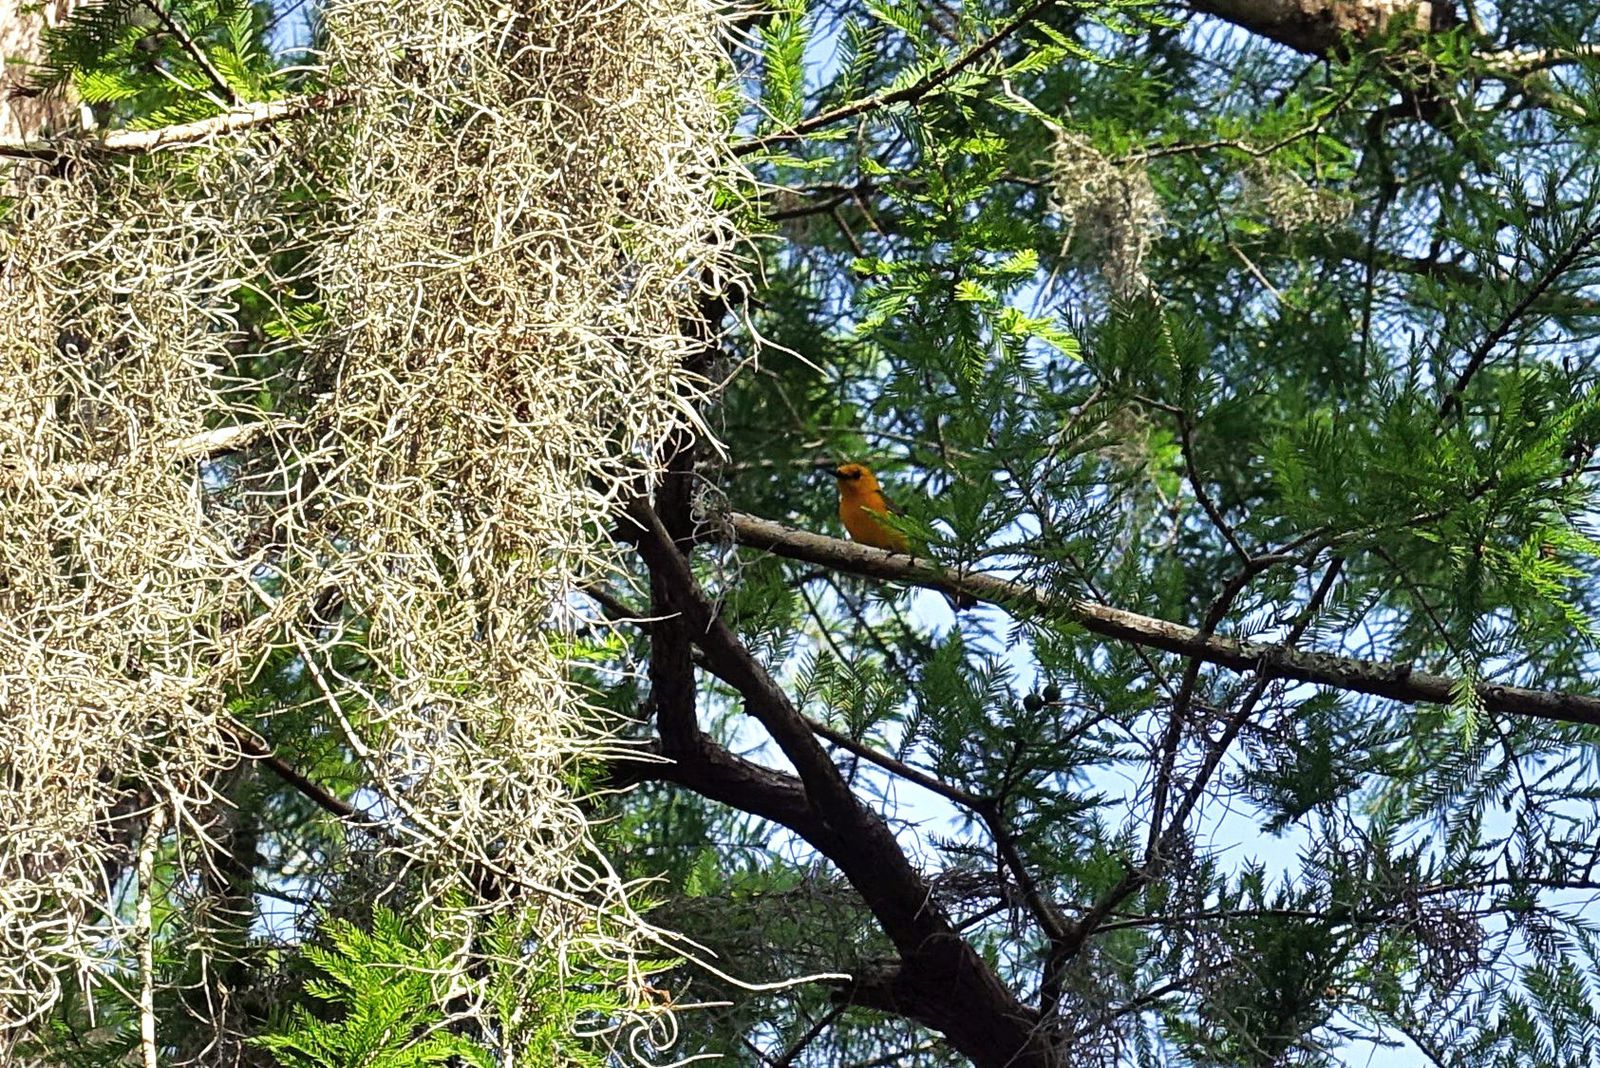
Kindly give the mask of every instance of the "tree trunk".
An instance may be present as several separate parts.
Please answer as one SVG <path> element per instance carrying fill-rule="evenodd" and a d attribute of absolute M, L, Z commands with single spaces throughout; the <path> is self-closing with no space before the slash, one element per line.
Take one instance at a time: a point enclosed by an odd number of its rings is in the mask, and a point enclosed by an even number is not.
<path fill-rule="evenodd" d="M 35 93 L 29 89 L 33 64 L 43 57 L 43 32 L 62 23 L 79 0 L 45 0 L 39 4 L 19 4 L 0 9 L 0 57 L 5 61 L 0 70 L 0 137 L 9 138 L 32 136 L 48 129 L 64 127 L 72 120 L 74 105 L 67 92 Z"/>

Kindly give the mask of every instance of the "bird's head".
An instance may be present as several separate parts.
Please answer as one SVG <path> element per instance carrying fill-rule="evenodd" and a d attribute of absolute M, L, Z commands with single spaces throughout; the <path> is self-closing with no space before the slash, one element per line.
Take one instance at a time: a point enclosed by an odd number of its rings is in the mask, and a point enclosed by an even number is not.
<path fill-rule="evenodd" d="M 841 481 L 855 481 L 867 474 L 867 470 L 863 465 L 855 463 L 846 463 L 832 468 L 832 475 Z"/>
<path fill-rule="evenodd" d="M 877 481 L 870 469 L 861 463 L 843 463 L 831 469 L 831 473 L 840 484 L 841 489 L 846 490 L 853 488 L 861 490 L 869 490 L 877 488 Z"/>

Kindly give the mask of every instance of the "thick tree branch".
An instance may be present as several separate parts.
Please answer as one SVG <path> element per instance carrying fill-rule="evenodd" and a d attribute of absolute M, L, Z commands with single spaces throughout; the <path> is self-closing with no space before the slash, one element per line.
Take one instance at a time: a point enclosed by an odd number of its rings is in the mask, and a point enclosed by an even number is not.
<path fill-rule="evenodd" d="M 14 138 L 0 139 L 0 157 L 53 161 L 62 156 L 79 152 L 121 154 L 148 153 L 159 149 L 191 145 L 211 137 L 294 118 L 348 103 L 350 98 L 346 93 L 331 91 L 292 99 L 244 105 L 211 118 L 148 130 L 128 130 L 112 132 L 102 137 Z"/>
<path fill-rule="evenodd" d="M 1201 14 L 1211 15 L 1306 54 L 1322 57 L 1336 54 L 1346 40 L 1362 41 L 1398 22 L 1418 33 L 1435 33 L 1460 24 L 1453 4 L 1428 0 L 1190 0 L 1188 7 Z M 1473 57 L 1494 77 L 1517 79 L 1555 67 L 1582 63 L 1600 56 L 1600 44 L 1584 43 L 1571 46 L 1524 50 L 1481 51 Z M 1481 27 L 1473 27 L 1481 35 Z"/>
<path fill-rule="evenodd" d="M 172 462 L 202 459 L 209 460 L 246 447 L 276 427 L 268 423 L 247 423 L 208 430 L 170 443 L 165 447 L 166 459 Z M 98 461 L 56 463 L 43 467 L 31 467 L 15 461 L 0 460 L 0 488 L 36 483 L 42 485 L 74 487 L 86 486 L 105 477 L 112 469 L 111 463 Z"/>
<path fill-rule="evenodd" d="M 1275 644 L 1203 634 L 1199 629 L 985 575 L 948 573 L 925 561 L 804 531 L 737 512 L 730 517 L 736 541 L 745 546 L 863 576 L 911 583 L 949 592 L 958 592 L 1018 611 L 1074 624 L 1103 637 L 1193 657 L 1239 672 L 1258 672 L 1268 678 L 1290 679 L 1409 703 L 1450 704 L 1461 683 L 1457 678 L 1430 673 L 1405 665 L 1302 651 Z M 1600 697 L 1480 682 L 1475 690 L 1484 707 L 1495 712 L 1600 727 Z"/>
<path fill-rule="evenodd" d="M 1212 15 L 1308 55 L 1325 56 L 1336 53 L 1346 38 L 1363 40 L 1399 20 L 1421 33 L 1447 27 L 1454 20 L 1451 5 L 1423 0 L 1190 0 L 1189 6 L 1199 13 Z"/>
<path fill-rule="evenodd" d="M 1508 50 L 1478 54 L 1477 58 L 1483 62 L 1493 74 L 1516 78 L 1555 67 L 1583 63 L 1600 57 L 1600 43 L 1587 43 L 1565 48 L 1552 48 L 1523 51 Z"/>
<path fill-rule="evenodd" d="M 794 776 L 756 763 L 729 752 L 703 733 L 697 732 L 692 743 L 675 758 L 660 759 L 665 750 L 658 744 L 640 751 L 638 759 L 622 758 L 611 763 L 607 786 L 620 789 L 648 781 L 680 785 L 708 799 L 786 827 L 803 837 L 824 855 L 830 857 L 843 846 L 835 833 L 810 808 L 802 785 Z"/>
<path fill-rule="evenodd" d="M 979 1065 L 1003 1068 L 1054 1068 L 1054 1051 L 1036 1030 L 1037 1016 L 1021 1003 L 961 935 L 934 899 L 931 887 L 907 857 L 888 825 L 856 797 L 804 718 L 773 679 L 720 618 L 700 589 L 669 531 L 642 498 L 627 508 L 637 545 L 652 573 L 653 585 L 669 598 L 666 607 L 680 614 L 684 630 L 703 651 L 710 668 L 739 692 L 747 711 L 759 721 L 797 771 L 809 810 L 827 831 L 822 840 L 811 842 L 831 858 L 857 891 L 903 959 L 894 988 L 907 1015 L 947 1035 L 953 1045 Z M 668 628 L 660 624 L 651 628 L 655 635 Z"/>
<path fill-rule="evenodd" d="M 1052 900 L 1046 897 L 1028 869 L 995 799 L 972 794 L 862 743 L 839 731 L 808 717 L 804 720 L 813 732 L 851 753 L 971 811 L 987 828 L 1005 866 L 1011 873 L 1037 921 L 1051 940 L 1063 938 L 1071 927 Z M 637 619 L 637 615 L 604 594 L 589 588 L 585 592 L 599 600 L 613 619 Z M 629 774 L 628 781 L 637 782 L 652 778 L 689 784 L 671 774 L 646 772 L 643 766 L 629 764 L 636 769 Z M 704 758 L 704 752 L 700 747 L 713 745 L 710 740 L 696 731 L 695 757 Z M 757 811 L 752 805 L 731 797 L 723 800 L 745 811 Z M 778 819 L 800 832 L 789 819 Z M 679 754 L 690 763 L 698 763 L 694 758 Z M 813 838 L 811 843 L 826 852 Z M 697 792 L 706 793 L 696 785 Z M 732 679 L 723 680 L 736 685 Z"/>

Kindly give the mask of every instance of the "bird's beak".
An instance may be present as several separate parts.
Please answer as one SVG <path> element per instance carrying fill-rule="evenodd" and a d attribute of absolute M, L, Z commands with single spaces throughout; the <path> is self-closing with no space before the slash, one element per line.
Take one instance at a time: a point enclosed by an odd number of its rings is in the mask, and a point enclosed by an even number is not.
<path fill-rule="evenodd" d="M 836 479 L 840 478 L 838 471 L 838 465 L 831 461 L 818 461 L 813 465 L 817 473 L 824 473 Z"/>

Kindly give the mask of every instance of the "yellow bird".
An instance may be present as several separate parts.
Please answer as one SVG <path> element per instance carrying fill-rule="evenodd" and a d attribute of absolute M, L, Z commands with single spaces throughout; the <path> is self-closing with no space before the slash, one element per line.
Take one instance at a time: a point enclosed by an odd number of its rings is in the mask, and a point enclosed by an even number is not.
<path fill-rule="evenodd" d="M 865 464 L 846 463 L 831 469 L 839 488 L 839 517 L 853 540 L 895 553 L 910 554 L 910 546 L 905 535 L 884 521 L 884 517 L 898 512 L 886 498 L 874 474 Z M 976 599 L 967 594 L 941 591 L 954 610 L 959 611 L 977 604 Z"/>
<path fill-rule="evenodd" d="M 896 553 L 909 554 L 909 545 L 905 535 L 885 522 L 883 517 L 895 511 L 885 497 L 873 472 L 863 464 L 847 463 L 834 468 L 832 473 L 838 482 L 840 519 L 853 540 Z"/>

